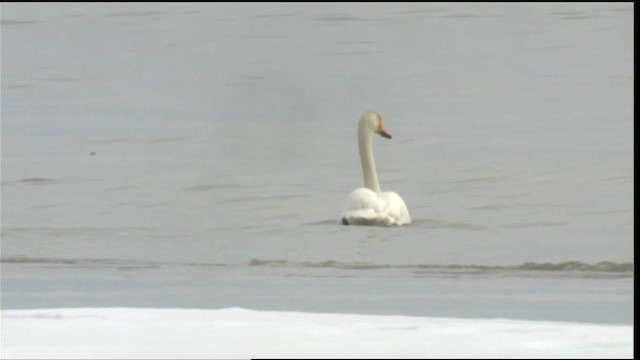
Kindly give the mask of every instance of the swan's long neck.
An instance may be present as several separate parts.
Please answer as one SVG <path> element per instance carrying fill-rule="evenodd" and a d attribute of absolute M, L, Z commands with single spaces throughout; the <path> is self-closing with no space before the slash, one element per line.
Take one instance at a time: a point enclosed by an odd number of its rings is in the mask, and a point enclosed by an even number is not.
<path fill-rule="evenodd" d="M 373 144 L 373 131 L 366 128 L 365 124 L 361 121 L 358 131 L 358 140 L 360 157 L 364 180 L 365 187 L 375 192 L 380 192 L 376 169 L 374 160 L 372 142 Z"/>

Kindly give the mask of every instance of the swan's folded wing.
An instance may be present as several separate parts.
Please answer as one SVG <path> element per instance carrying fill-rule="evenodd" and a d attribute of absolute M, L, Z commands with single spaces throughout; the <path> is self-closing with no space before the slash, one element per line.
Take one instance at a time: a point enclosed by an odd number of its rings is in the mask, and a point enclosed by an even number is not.
<path fill-rule="evenodd" d="M 349 193 L 347 199 L 347 203 L 344 211 L 351 210 L 372 210 L 378 213 L 385 211 L 388 207 L 388 201 L 384 199 L 379 196 L 380 194 L 373 191 L 367 188 L 359 188 Z"/>
<path fill-rule="evenodd" d="M 384 201 L 387 205 L 386 211 L 387 215 L 393 220 L 390 220 L 392 225 L 402 225 L 411 224 L 411 219 L 406 205 L 401 197 L 395 192 L 389 191 L 391 192 L 384 192 L 379 194 L 380 199 Z"/>

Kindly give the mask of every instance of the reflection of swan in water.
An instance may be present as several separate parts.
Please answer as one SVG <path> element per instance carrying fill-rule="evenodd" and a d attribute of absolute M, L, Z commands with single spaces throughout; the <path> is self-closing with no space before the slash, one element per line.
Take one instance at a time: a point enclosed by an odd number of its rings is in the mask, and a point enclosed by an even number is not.
<path fill-rule="evenodd" d="M 347 196 L 347 204 L 344 211 L 340 217 L 340 222 L 345 225 L 368 225 L 387 226 L 411 224 L 411 219 L 407 208 L 401 197 L 396 192 L 380 192 L 374 160 L 372 144 L 374 132 L 390 140 L 391 136 L 386 131 L 382 119 L 378 113 L 369 111 L 364 113 L 361 117 L 358 124 L 358 142 L 365 187 L 354 190 Z"/>

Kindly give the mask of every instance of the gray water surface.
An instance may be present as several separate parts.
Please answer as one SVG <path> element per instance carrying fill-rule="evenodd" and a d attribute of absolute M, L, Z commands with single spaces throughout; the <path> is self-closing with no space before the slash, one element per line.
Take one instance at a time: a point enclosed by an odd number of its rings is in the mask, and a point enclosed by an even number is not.
<path fill-rule="evenodd" d="M 633 3 L 455 4 L 5 4 L 1 4 L 2 308 L 125 306 L 213 308 L 235 306 L 263 309 L 469 317 L 498 317 L 630 324 L 633 318 L 633 173 Z M 397 191 L 407 204 L 415 224 L 402 228 L 349 227 L 337 225 L 348 192 L 363 185 L 356 144 L 356 123 L 361 113 L 370 109 L 380 112 L 393 139 L 375 138 L 374 146 L 381 189 Z"/>

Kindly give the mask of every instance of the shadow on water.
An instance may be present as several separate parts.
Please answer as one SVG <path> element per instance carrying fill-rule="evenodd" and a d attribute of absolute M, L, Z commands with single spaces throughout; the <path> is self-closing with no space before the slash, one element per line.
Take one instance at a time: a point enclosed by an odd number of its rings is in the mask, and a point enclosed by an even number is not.
<path fill-rule="evenodd" d="M 18 184 L 27 185 L 49 185 L 62 183 L 58 180 L 44 177 L 32 177 L 30 178 L 25 178 L 17 180 L 3 180 L 1 185 L 14 185 Z"/>
<path fill-rule="evenodd" d="M 255 267 L 321 269 L 325 268 L 345 270 L 398 270 L 409 271 L 415 274 L 424 275 L 481 275 L 494 276 L 498 274 L 505 276 L 530 277 L 548 277 L 552 278 L 561 277 L 592 278 L 628 278 L 633 277 L 634 263 L 616 263 L 605 261 L 593 264 L 576 261 L 569 261 L 557 263 L 542 263 L 528 262 L 513 266 L 499 266 L 451 264 L 447 265 L 419 264 L 376 264 L 364 262 L 346 262 L 330 260 L 312 262 L 306 261 L 272 260 L 252 259 L 248 266 Z"/>

